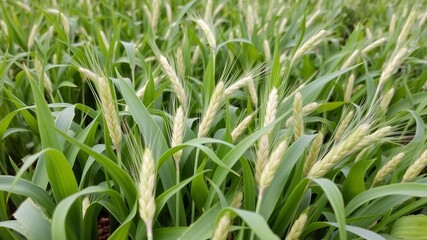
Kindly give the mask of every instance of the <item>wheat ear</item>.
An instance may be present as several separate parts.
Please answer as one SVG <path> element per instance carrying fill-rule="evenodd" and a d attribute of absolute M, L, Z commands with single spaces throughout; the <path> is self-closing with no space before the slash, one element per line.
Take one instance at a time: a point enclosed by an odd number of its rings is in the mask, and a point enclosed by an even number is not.
<path fill-rule="evenodd" d="M 217 224 L 214 230 L 213 235 L 211 239 L 214 240 L 226 240 L 228 236 L 229 229 L 232 222 L 232 219 L 229 213 L 225 213 L 220 219 Z"/>
<path fill-rule="evenodd" d="M 271 59 L 271 54 L 268 40 L 266 38 L 263 42 L 263 48 L 266 62 L 267 61 L 270 59 Z"/>
<path fill-rule="evenodd" d="M 359 56 L 360 52 L 360 50 L 355 50 L 347 59 L 343 64 L 341 68 L 341 70 L 347 68 L 352 65 Z"/>
<path fill-rule="evenodd" d="M 252 5 L 250 4 L 249 3 L 247 9 L 246 22 L 247 30 L 249 37 L 250 38 L 251 38 L 255 28 L 255 18 Z"/>
<path fill-rule="evenodd" d="M 402 152 L 395 156 L 384 165 L 378 172 L 375 177 L 373 181 L 372 186 L 374 186 L 383 181 L 388 174 L 392 172 L 404 157 L 406 155 Z"/>
<path fill-rule="evenodd" d="M 296 92 L 294 99 L 293 106 L 293 111 L 294 131 L 294 138 L 295 140 L 302 136 L 304 133 L 303 110 L 302 112 L 302 97 L 300 93 L 301 92 Z"/>
<path fill-rule="evenodd" d="M 288 146 L 288 142 L 287 140 L 283 140 L 271 154 L 269 158 L 262 171 L 259 182 L 259 186 L 260 192 L 264 192 L 262 191 L 267 188 L 271 183 L 275 175 L 283 157 L 284 153 L 286 150 Z"/>
<path fill-rule="evenodd" d="M 109 49 L 109 42 L 104 32 L 105 31 L 100 30 L 99 33 L 99 34 L 101 37 L 102 42 L 107 50 Z"/>
<path fill-rule="evenodd" d="M 304 176 L 308 176 L 307 175 L 317 160 L 323 141 L 324 136 L 322 132 L 319 132 L 315 137 L 312 143 L 305 161 L 304 163 L 303 174 Z"/>
<path fill-rule="evenodd" d="M 297 50 L 292 58 L 291 62 L 294 62 L 302 56 L 309 50 L 318 44 L 323 40 L 325 39 L 325 38 L 328 34 L 328 32 L 324 30 L 322 30 L 320 31 L 311 37 L 300 46 Z"/>
<path fill-rule="evenodd" d="M 182 106 L 181 106 L 176 110 L 176 114 L 173 121 L 173 125 L 171 143 L 171 147 L 175 147 L 183 142 L 185 127 L 185 118 L 184 111 Z M 182 154 L 182 150 L 180 150 L 172 155 L 175 161 L 176 167 L 179 168 L 179 164 Z"/>
<path fill-rule="evenodd" d="M 229 229 L 232 223 L 233 219 L 232 215 L 228 212 L 227 211 L 220 219 L 217 224 L 213 234 L 212 240 L 226 240 L 228 236 Z M 240 208 L 242 204 L 243 197 L 243 193 L 239 190 L 236 195 L 234 197 L 230 205 L 231 207 L 236 208 Z"/>
<path fill-rule="evenodd" d="M 357 162 L 361 160 L 369 149 L 369 145 L 368 147 L 363 148 L 357 155 L 354 161 L 355 162 Z"/>
<path fill-rule="evenodd" d="M 252 76 L 250 75 L 248 76 L 246 76 L 238 80 L 231 85 L 225 89 L 225 95 L 228 96 L 230 95 L 242 87 L 247 85 L 249 81 L 252 81 Z"/>
<path fill-rule="evenodd" d="M 304 117 L 310 114 L 316 110 L 319 106 L 320 105 L 316 102 L 314 102 L 306 105 L 302 108 L 303 117 Z M 294 124 L 294 120 L 293 116 L 292 116 L 288 118 L 286 122 L 286 128 L 288 128 L 292 125 Z"/>
<path fill-rule="evenodd" d="M 285 239 L 288 240 L 296 240 L 300 239 L 300 237 L 307 222 L 308 218 L 307 213 L 302 213 L 294 223 L 292 226 Z"/>
<path fill-rule="evenodd" d="M 88 196 L 84 197 L 84 198 L 82 202 L 82 212 L 83 218 L 85 214 L 90 205 L 90 200 Z"/>
<path fill-rule="evenodd" d="M 206 4 L 204 19 L 204 20 L 208 22 L 211 21 L 212 15 L 213 4 L 213 0 L 208 0 Z"/>
<path fill-rule="evenodd" d="M 395 88 L 391 88 L 382 98 L 379 105 L 381 109 L 385 112 L 387 112 L 388 108 L 389 105 L 394 95 L 395 90 L 393 89 Z"/>
<path fill-rule="evenodd" d="M 253 78 L 252 80 L 247 82 L 247 86 L 246 86 L 248 90 L 248 92 L 252 102 L 256 108 L 258 105 L 258 99 L 257 92 L 254 81 L 253 82 Z"/>
<path fill-rule="evenodd" d="M 351 74 L 348 79 L 347 84 L 345 89 L 344 100 L 344 101 L 349 102 L 350 102 L 352 94 L 353 94 L 353 88 L 355 79 L 355 75 L 353 74 Z"/>
<path fill-rule="evenodd" d="M 389 31 L 389 33 L 394 33 L 396 25 L 396 15 L 393 13 L 390 20 Z"/>
<path fill-rule="evenodd" d="M 355 147 L 366 135 L 368 133 L 370 125 L 368 124 L 363 124 L 358 127 L 345 139 L 336 145 L 332 147 L 330 151 L 319 161 L 316 162 L 310 170 L 307 177 L 317 178 L 321 178 L 334 166 L 342 159 L 357 150 Z"/>
<path fill-rule="evenodd" d="M 233 129 L 231 133 L 232 141 L 235 142 L 239 136 L 241 136 L 243 133 L 248 127 L 251 122 L 253 116 L 252 114 L 246 117 Z"/>
<path fill-rule="evenodd" d="M 8 28 L 6 23 L 2 20 L 0 20 L 0 24 L 1 28 L 2 29 L 5 36 L 7 37 L 8 35 Z"/>
<path fill-rule="evenodd" d="M 185 92 L 185 90 L 182 83 L 178 77 L 172 66 L 171 66 L 166 58 L 162 55 L 160 55 L 159 60 L 161 66 L 164 71 L 168 77 L 170 81 L 174 91 L 177 96 L 177 97 L 184 109 L 185 111 L 187 108 L 187 96 Z"/>
<path fill-rule="evenodd" d="M 88 79 L 94 82 L 97 87 L 102 109 L 107 126 L 108 132 L 114 146 L 117 152 L 120 152 L 120 145 L 122 137 L 120 124 L 119 123 L 117 110 L 115 106 L 114 107 L 114 102 L 111 93 L 110 87 L 105 77 L 100 77 L 96 74 L 90 70 L 79 66 L 78 70 Z"/>
<path fill-rule="evenodd" d="M 206 38 L 211 49 L 214 50 L 216 47 L 216 40 L 215 35 L 211 28 L 209 26 L 205 21 L 201 19 L 197 19 L 196 22 L 199 26 L 200 28 L 203 32 Z"/>
<path fill-rule="evenodd" d="M 369 145 L 382 139 L 388 135 L 390 134 L 392 128 L 391 126 L 388 126 L 381 128 L 376 131 L 373 133 L 364 137 L 361 141 L 358 142 L 355 147 L 356 149 L 360 149 L 366 146 L 370 146 Z"/>
<path fill-rule="evenodd" d="M 238 191 L 234 197 L 230 205 L 231 207 L 236 208 L 240 208 L 242 204 L 243 198 L 243 193 L 240 191 Z"/>
<path fill-rule="evenodd" d="M 392 75 L 398 68 L 404 60 L 408 54 L 409 53 L 409 49 L 405 48 L 401 48 L 394 56 L 392 60 L 387 64 L 382 73 L 380 77 L 379 84 L 378 88 L 381 88 L 384 84 Z"/>
<path fill-rule="evenodd" d="M 370 44 L 361 51 L 363 52 L 361 53 L 366 54 L 372 50 L 384 44 L 387 40 L 387 38 L 381 38 L 379 39 L 374 42 Z"/>
<path fill-rule="evenodd" d="M 64 31 L 67 36 L 69 36 L 70 28 L 69 22 L 67 17 L 61 12 L 56 9 L 48 9 L 47 12 L 58 16 L 60 17 L 61 23 L 63 27 Z"/>
<path fill-rule="evenodd" d="M 100 77 L 98 81 L 99 90 L 98 93 L 100 98 L 103 111 L 110 137 L 115 147 L 117 152 L 120 152 L 120 146 L 122 137 L 120 123 L 119 125 L 117 110 L 114 104 L 109 85 L 105 77 Z"/>
<path fill-rule="evenodd" d="M 37 58 L 35 60 L 35 69 L 38 76 L 39 77 L 43 77 L 44 87 L 45 88 L 47 92 L 52 93 L 53 89 L 52 88 L 52 83 L 47 73 L 48 72 L 43 69 L 43 65 L 41 61 Z"/>
<path fill-rule="evenodd" d="M 410 32 L 412 26 L 415 21 L 416 17 L 415 11 L 412 11 L 408 17 L 406 22 L 401 31 L 399 35 L 397 43 L 396 48 L 400 48 L 407 39 Z"/>
<path fill-rule="evenodd" d="M 138 200 L 139 204 L 139 212 L 141 219 L 146 223 L 147 238 L 152 240 L 153 236 L 153 221 L 156 207 L 155 204 L 156 171 L 155 163 L 152 154 L 151 150 L 147 148 L 144 152 L 142 156 L 142 160 L 139 173 L 139 179 L 138 190 L 139 196 Z"/>
<path fill-rule="evenodd" d="M 418 26 L 419 28 L 423 27 L 423 26 L 427 20 L 427 12 L 423 14 L 420 19 L 418 23 Z"/>
<path fill-rule="evenodd" d="M 268 160 L 269 156 L 269 137 L 271 130 L 266 133 L 266 134 L 262 135 L 258 143 L 258 146 L 256 154 L 255 175 L 256 180 L 259 185 L 261 175 Z M 275 120 L 278 103 L 277 89 L 273 88 L 269 96 L 267 103 L 264 120 L 264 127 L 271 123 Z"/>
<path fill-rule="evenodd" d="M 427 164 L 427 150 L 425 150 L 417 160 L 411 165 L 409 167 L 405 173 L 403 177 L 402 183 L 403 182 L 409 182 L 414 180 L 421 172 L 426 166 Z"/>
<path fill-rule="evenodd" d="M 143 86 L 138 89 L 137 88 L 136 95 L 138 98 L 142 98 L 145 92 L 148 82 L 148 81 L 144 83 Z M 155 77 L 154 77 L 153 81 L 154 85 L 155 88 L 158 85 L 162 78 L 159 76 Z"/>
<path fill-rule="evenodd" d="M 84 77 L 94 82 L 95 83 L 99 82 L 98 81 L 98 77 L 95 73 L 88 69 L 81 67 L 79 67 L 78 70 Z"/>
<path fill-rule="evenodd" d="M 157 27 L 160 14 L 160 1 L 158 0 L 153 0 L 151 1 L 152 5 L 151 14 L 150 22 L 153 33 L 155 35 L 157 31 Z"/>
<path fill-rule="evenodd" d="M 34 41 L 38 31 L 38 26 L 36 23 L 32 28 L 29 36 L 27 46 L 29 51 L 33 47 Z"/>
<path fill-rule="evenodd" d="M 176 55 L 177 62 L 177 66 L 178 72 L 179 77 L 183 78 L 185 75 L 185 66 L 183 54 L 182 49 L 181 47 L 178 47 Z"/>
<path fill-rule="evenodd" d="M 15 1 L 15 5 L 16 4 L 20 7 L 26 12 L 28 13 L 32 11 L 31 10 L 30 6 L 24 3 L 19 1 Z"/>
<path fill-rule="evenodd" d="M 320 15 L 321 11 L 320 9 L 317 10 L 311 15 L 306 22 L 306 27 L 307 27 L 311 26 L 314 22 L 315 19 Z"/>
<path fill-rule="evenodd" d="M 199 126 L 198 137 L 199 138 L 206 137 L 210 128 L 214 118 L 222 103 L 223 103 L 224 95 L 224 82 L 220 81 L 217 85 L 210 100 L 208 107 L 203 117 Z"/>
<path fill-rule="evenodd" d="M 335 132 L 334 136 L 335 140 L 339 140 L 342 136 L 348 127 L 352 119 L 353 119 L 354 113 L 353 111 L 350 111 L 346 116 L 340 123 Z"/>
<path fill-rule="evenodd" d="M 279 26 L 279 33 L 283 33 L 285 30 L 287 23 L 288 19 L 287 21 L 287 18 L 283 18 L 283 19 Z"/>

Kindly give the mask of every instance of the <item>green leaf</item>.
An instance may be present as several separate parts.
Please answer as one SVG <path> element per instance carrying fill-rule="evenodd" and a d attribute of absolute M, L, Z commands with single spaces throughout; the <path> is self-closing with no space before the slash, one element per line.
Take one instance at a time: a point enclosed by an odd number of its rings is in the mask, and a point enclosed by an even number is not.
<path fill-rule="evenodd" d="M 117 71 L 118 78 L 115 82 L 119 87 L 132 115 L 140 130 L 145 142 L 146 146 L 152 149 L 154 159 L 158 160 L 161 156 L 164 153 L 168 150 L 168 146 L 162 132 L 145 107 L 136 96 L 134 92 Z M 175 167 L 173 161 L 166 161 L 164 165 L 159 170 L 160 179 L 164 189 L 168 189 L 175 184 Z M 175 212 L 175 205 L 173 199 L 168 202 L 169 212 Z M 183 215 L 179 222 L 184 223 L 187 221 L 186 220 Z M 174 213 L 172 216 L 173 221 L 176 222 Z M 182 199 L 180 199 L 181 205 L 182 203 Z"/>
<path fill-rule="evenodd" d="M 46 211 L 49 215 L 53 213 L 55 206 L 54 202 L 51 199 L 49 194 L 38 186 L 26 180 L 17 178 L 12 176 L 7 176 L 3 175 L 5 176 L 0 176 L 0 190 L 2 191 L 16 194 L 31 198 L 35 202 Z"/>
<path fill-rule="evenodd" d="M 318 108 L 316 109 L 316 113 L 318 113 L 327 112 L 338 108 L 345 104 L 347 102 L 327 102 L 329 103 L 324 103 L 320 104 Z"/>
<path fill-rule="evenodd" d="M 427 230 L 425 226 L 427 226 L 427 216 L 423 215 L 412 215 L 408 216 L 402 217 L 395 221 L 392 227 L 390 234 L 392 236 L 399 239 L 412 239 L 410 240 L 424 239 L 427 235 Z"/>
<path fill-rule="evenodd" d="M 352 199 L 345 208 L 345 212 L 347 216 L 353 212 L 359 207 L 372 200 L 382 197 L 392 195 L 405 195 L 417 197 L 427 197 L 427 184 L 423 183 L 399 183 L 395 184 L 391 184 L 370 189 L 361 193 Z"/>
<path fill-rule="evenodd" d="M 175 240 L 179 238 L 187 229 L 187 227 L 166 227 L 164 228 L 159 228 L 154 230 L 153 235 L 154 235 L 153 239 L 160 240 Z"/>
<path fill-rule="evenodd" d="M 346 222 L 343 199 L 340 191 L 336 185 L 331 181 L 328 179 L 310 179 L 317 184 L 321 187 L 328 199 L 331 205 L 338 223 L 338 226 L 340 239 L 344 240 L 347 239 L 346 228 Z"/>
<path fill-rule="evenodd" d="M 61 151 L 61 146 L 58 137 L 54 131 L 51 131 L 52 126 L 54 126 L 54 121 L 52 115 L 46 102 L 40 90 L 36 84 L 30 73 L 26 70 L 26 74 L 29 80 L 34 97 L 36 107 L 37 119 L 38 127 L 43 148 L 52 148 Z M 32 181 L 43 188 L 47 187 L 48 180 L 46 177 L 48 167 L 45 166 L 46 162 L 50 162 L 55 161 L 54 159 L 46 159 L 46 161 L 41 160 L 37 165 L 35 171 Z M 49 158 L 49 154 L 45 157 Z"/>
<path fill-rule="evenodd" d="M 355 163 L 351 168 L 343 185 L 343 195 L 345 202 L 349 202 L 352 198 L 361 193 L 365 191 L 365 183 L 364 179 L 365 177 L 365 173 L 368 169 L 375 161 L 375 158 L 374 160 L 370 160 L 368 161 L 362 160 Z"/>
<path fill-rule="evenodd" d="M 13 214 L 15 218 L 24 230 L 22 233 L 30 240 L 48 239 L 47 240 L 51 239 L 51 226 L 50 221 L 40 208 L 30 199 L 27 199 L 19 206 L 17 211 Z"/>
<path fill-rule="evenodd" d="M 346 230 L 357 235 L 363 238 L 363 239 L 376 240 L 385 240 L 387 239 L 378 234 L 372 231 L 366 229 L 353 226 L 349 225 L 346 225 Z M 339 227 L 340 226 L 336 223 L 332 222 L 327 222 L 326 224 L 337 227 Z"/>
<path fill-rule="evenodd" d="M 293 219 L 294 219 L 301 201 L 305 194 L 309 181 L 308 179 L 303 179 L 293 190 L 292 192 L 286 200 L 285 204 L 281 207 L 279 212 L 274 222 L 272 229 L 276 232 L 281 236 L 285 234 L 287 228 Z"/>
<path fill-rule="evenodd" d="M 256 213 L 250 211 L 234 208 L 225 208 L 220 214 L 220 215 L 225 211 L 230 211 L 238 215 L 255 233 L 260 239 L 271 240 L 279 240 L 280 238 L 272 232 L 272 231 L 262 216 Z"/>
<path fill-rule="evenodd" d="M 213 229 L 215 226 L 215 221 L 219 212 L 220 212 L 221 208 L 220 204 L 216 204 L 210 208 L 205 211 L 196 221 L 189 226 L 181 236 L 179 239 L 186 240 L 202 240 L 210 238 L 212 235 Z"/>
<path fill-rule="evenodd" d="M 136 201 L 136 190 L 134 181 L 131 179 L 127 172 L 120 168 L 112 161 L 105 156 L 95 151 L 89 147 L 75 139 L 60 131 L 56 129 L 60 135 L 66 139 L 69 142 L 78 146 L 82 150 L 93 157 L 99 164 L 103 166 L 106 171 L 111 175 L 113 179 L 120 187 L 123 191 L 125 196 L 131 204 L 132 202 Z"/>
<path fill-rule="evenodd" d="M 111 194 L 112 190 L 97 186 L 92 186 L 84 189 L 68 197 L 59 203 L 54 212 L 52 220 L 52 233 L 53 239 L 66 239 L 67 234 L 66 233 L 65 223 L 68 215 L 72 208 L 73 204 L 79 199 L 83 196 L 90 194 L 97 193 Z M 123 236 L 121 232 L 126 232 L 126 237 L 130 226 L 130 222 L 129 217 L 131 220 L 135 216 L 136 210 L 129 212 L 127 219 L 121 223 L 123 228 L 117 236 Z M 118 239 L 126 239 L 124 238 L 115 238 Z"/>
<path fill-rule="evenodd" d="M 180 182 L 180 183 L 165 191 L 160 195 L 157 197 L 155 201 L 156 205 L 156 212 L 155 216 L 159 216 L 158 215 L 163 208 L 163 207 L 169 199 L 184 187 L 188 184 L 195 178 L 199 176 L 208 171 L 209 170 L 205 170 L 200 172 L 199 172 L 192 176 Z"/>
<path fill-rule="evenodd" d="M 292 172 L 294 166 L 300 158 L 314 137 L 314 135 L 305 135 L 300 137 L 297 141 L 290 146 L 286 152 L 281 163 L 278 168 L 277 173 L 269 187 L 265 191 L 263 199 L 260 210 L 260 214 L 266 219 L 270 219 L 269 218 L 273 212 L 278 200 L 280 199 L 280 196 L 287 181 Z"/>
<path fill-rule="evenodd" d="M 203 172 L 207 161 L 204 161 L 199 167 L 197 170 L 197 177 L 194 178 L 191 185 L 191 197 L 197 207 L 198 207 L 201 212 L 203 208 L 203 206 L 206 202 L 209 193 L 203 174 L 198 174 L 199 173 Z"/>

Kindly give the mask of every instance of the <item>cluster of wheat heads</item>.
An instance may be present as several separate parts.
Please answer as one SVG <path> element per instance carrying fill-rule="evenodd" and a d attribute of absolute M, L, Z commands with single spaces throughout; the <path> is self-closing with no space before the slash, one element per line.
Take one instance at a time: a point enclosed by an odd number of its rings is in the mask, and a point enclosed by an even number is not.
<path fill-rule="evenodd" d="M 426 31 L 427 11 L 422 1 L 327 1 L 212 1 L 157 0 L 140 2 L 135 0 L 106 2 L 94 0 L 66 1 L 32 1 L 19 0 L 0 2 L 0 59 L 0 144 L 0 239 L 94 239 L 101 237 L 97 230 L 101 218 L 109 220 L 107 234 L 112 239 L 355 239 L 419 239 L 426 235 L 423 225 L 426 220 L 427 187 L 425 171 L 427 160 L 425 124 L 427 112 Z"/>

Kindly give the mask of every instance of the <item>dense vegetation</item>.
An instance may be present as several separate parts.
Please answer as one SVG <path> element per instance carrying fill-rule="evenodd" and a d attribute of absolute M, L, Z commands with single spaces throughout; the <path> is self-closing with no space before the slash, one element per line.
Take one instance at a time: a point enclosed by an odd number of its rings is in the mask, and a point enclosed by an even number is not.
<path fill-rule="evenodd" d="M 427 10 L 425 1 L 378 1 L 358 0 L 324 1 L 242 0 L 237 1 L 129 0 L 32 1 L 22 0 L 5 0 L 0 2 L 0 138 L 0 239 L 96 239 L 108 236 L 112 239 L 351 239 L 425 239 L 427 219 L 427 179 L 424 169 L 427 164 L 427 151 L 425 126 L 427 111 Z M 98 233 L 99 219 L 107 219 L 107 225 Z"/>

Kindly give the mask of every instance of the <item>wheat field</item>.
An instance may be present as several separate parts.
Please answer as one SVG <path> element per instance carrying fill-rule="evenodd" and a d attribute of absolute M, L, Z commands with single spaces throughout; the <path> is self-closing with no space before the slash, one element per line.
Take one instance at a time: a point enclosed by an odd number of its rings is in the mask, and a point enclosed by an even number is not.
<path fill-rule="evenodd" d="M 310 0 L 209 0 L 205 1 L 163 0 L 63 0 L 2 0 L 0 4 L 0 239 L 131 239 L 188 240 L 360 239 L 426 239 L 427 209 L 427 133 L 427 1 Z"/>

